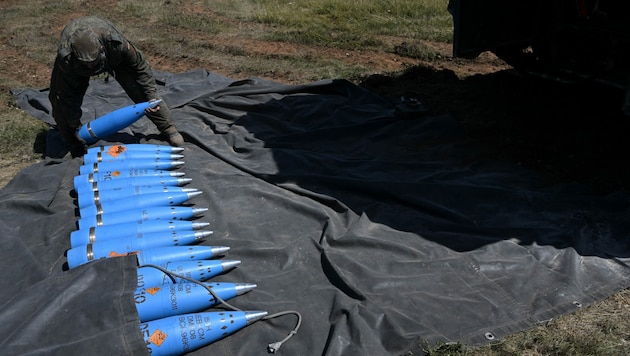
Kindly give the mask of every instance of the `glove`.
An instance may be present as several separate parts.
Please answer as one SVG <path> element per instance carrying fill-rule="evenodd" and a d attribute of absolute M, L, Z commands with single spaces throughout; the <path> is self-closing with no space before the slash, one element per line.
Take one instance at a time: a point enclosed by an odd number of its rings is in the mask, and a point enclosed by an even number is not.
<path fill-rule="evenodd" d="M 73 158 L 80 157 L 84 155 L 86 151 L 86 145 L 84 141 L 78 136 L 78 129 L 68 128 L 58 128 L 61 137 L 66 147 L 72 156 Z"/>

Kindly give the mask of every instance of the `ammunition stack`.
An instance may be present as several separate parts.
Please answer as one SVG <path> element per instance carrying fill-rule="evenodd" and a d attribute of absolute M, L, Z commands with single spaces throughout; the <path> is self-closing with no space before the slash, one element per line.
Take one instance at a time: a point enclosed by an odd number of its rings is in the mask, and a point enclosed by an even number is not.
<path fill-rule="evenodd" d="M 138 283 L 134 297 L 140 321 L 140 329 L 150 352 L 154 355 L 180 355 L 212 343 L 264 317 L 268 312 L 254 311 L 203 312 L 227 299 L 241 295 L 255 288 L 255 283 L 206 282 L 212 277 L 236 267 L 241 261 L 213 259 L 226 253 L 230 247 L 196 245 L 199 241 L 211 235 L 213 231 L 203 230 L 211 224 L 195 220 L 208 210 L 184 204 L 204 192 L 184 187 L 191 182 L 180 169 L 183 165 L 183 148 L 148 144 L 132 144 L 96 147 L 89 149 L 84 157 L 84 163 L 74 181 L 79 214 L 78 229 L 70 234 L 70 248 L 67 252 L 68 267 L 72 269 L 99 259 L 135 255 L 138 262 Z"/>

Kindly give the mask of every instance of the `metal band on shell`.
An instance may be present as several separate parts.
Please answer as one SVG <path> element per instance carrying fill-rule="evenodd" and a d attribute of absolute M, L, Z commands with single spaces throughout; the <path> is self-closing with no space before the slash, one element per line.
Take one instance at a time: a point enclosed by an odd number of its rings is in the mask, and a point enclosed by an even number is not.
<path fill-rule="evenodd" d="M 92 261 L 94 258 L 93 248 L 92 244 L 87 244 L 86 249 L 86 256 L 88 261 Z"/>
<path fill-rule="evenodd" d="M 87 125 L 87 130 L 91 137 L 95 139 L 96 140 L 98 140 L 98 138 L 93 131 L 91 127 L 91 122 L 88 122 Z"/>
<path fill-rule="evenodd" d="M 96 239 L 95 232 L 95 227 L 90 227 L 89 232 L 89 242 L 90 244 L 94 243 Z"/>

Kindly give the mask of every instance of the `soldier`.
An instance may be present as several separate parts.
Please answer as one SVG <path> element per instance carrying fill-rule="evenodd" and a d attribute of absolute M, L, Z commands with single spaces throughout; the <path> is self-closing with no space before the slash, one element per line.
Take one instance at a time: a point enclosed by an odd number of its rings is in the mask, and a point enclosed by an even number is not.
<path fill-rule="evenodd" d="M 62 30 L 60 43 L 51 78 L 49 98 L 52 106 L 52 113 L 61 136 L 73 156 L 82 156 L 85 151 L 85 144 L 78 138 L 77 131 L 81 124 L 80 119 L 82 114 L 81 105 L 91 76 L 107 72 L 116 79 L 131 99 L 136 103 L 159 99 L 155 82 L 150 65 L 142 52 L 126 39 L 116 27 L 108 21 L 97 17 L 83 17 L 72 21 Z M 183 138 L 174 126 L 169 108 L 163 100 L 156 109 L 147 109 L 146 114 L 172 146 L 183 146 Z"/>

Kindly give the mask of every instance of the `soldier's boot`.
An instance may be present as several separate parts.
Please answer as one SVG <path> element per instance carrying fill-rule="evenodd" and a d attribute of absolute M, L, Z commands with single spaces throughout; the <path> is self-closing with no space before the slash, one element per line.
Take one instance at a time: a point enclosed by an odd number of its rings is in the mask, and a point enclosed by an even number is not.
<path fill-rule="evenodd" d="M 167 140 L 171 146 L 181 147 L 184 146 L 184 141 L 183 137 L 177 130 L 174 126 L 170 126 L 170 127 L 166 129 L 163 133 L 166 137 Z"/>

